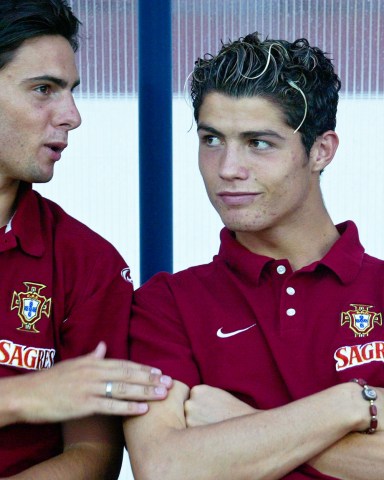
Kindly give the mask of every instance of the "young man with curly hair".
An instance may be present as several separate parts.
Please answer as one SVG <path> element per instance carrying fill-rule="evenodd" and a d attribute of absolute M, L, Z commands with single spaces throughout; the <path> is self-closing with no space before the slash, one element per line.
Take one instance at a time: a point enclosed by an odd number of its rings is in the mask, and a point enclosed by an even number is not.
<path fill-rule="evenodd" d="M 80 80 L 75 61 L 79 23 L 65 0 L 0 0 L 0 326 L 0 477 L 45 480 L 115 479 L 119 474 L 124 444 L 121 432 L 121 415 L 145 414 L 148 409 L 147 400 L 165 398 L 171 380 L 159 371 L 127 361 L 128 318 L 133 288 L 126 263 L 108 242 L 33 190 L 32 183 L 49 181 L 68 141 L 69 132 L 80 125 L 81 119 L 72 94 Z"/>
<path fill-rule="evenodd" d="M 131 359 L 156 365 L 177 379 L 166 401 L 151 405 L 149 415 L 125 420 L 125 432 L 134 472 L 139 479 L 269 479 L 382 478 L 384 474 L 383 438 L 384 412 L 384 339 L 382 321 L 384 306 L 384 262 L 366 255 L 359 241 L 356 225 L 349 221 L 335 227 L 323 203 L 319 176 L 332 160 L 339 144 L 335 129 L 340 82 L 329 59 L 304 39 L 292 42 L 269 39 L 261 41 L 256 33 L 222 46 L 220 53 L 197 60 L 192 76 L 191 93 L 199 140 L 199 166 L 210 200 L 223 222 L 220 251 L 213 261 L 172 275 L 159 273 L 135 293 L 133 315 L 131 319 Z"/>

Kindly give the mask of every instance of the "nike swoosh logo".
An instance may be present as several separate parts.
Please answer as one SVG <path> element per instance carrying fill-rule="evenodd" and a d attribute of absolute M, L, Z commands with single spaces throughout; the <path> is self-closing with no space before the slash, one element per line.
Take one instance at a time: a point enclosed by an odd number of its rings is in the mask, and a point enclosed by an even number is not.
<path fill-rule="evenodd" d="M 256 323 L 252 325 L 243 329 L 237 330 L 232 332 L 224 333 L 222 330 L 222 326 L 221 328 L 217 330 L 217 336 L 220 338 L 227 338 L 238 334 L 244 332 L 248 330 L 256 325 Z"/>

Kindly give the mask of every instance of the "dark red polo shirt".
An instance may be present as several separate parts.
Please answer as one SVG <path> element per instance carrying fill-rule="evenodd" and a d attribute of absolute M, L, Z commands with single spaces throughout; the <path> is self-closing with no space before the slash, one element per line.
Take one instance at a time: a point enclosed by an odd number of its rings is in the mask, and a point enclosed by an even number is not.
<path fill-rule="evenodd" d="M 252 253 L 238 243 L 228 229 L 222 229 L 220 253 L 209 264 L 193 267 L 173 275 L 160 273 L 135 292 L 133 314 L 130 327 L 131 342 L 130 355 L 132 359 L 159 367 L 166 373 L 190 386 L 202 383 L 225 389 L 256 408 L 267 409 L 279 406 L 355 377 L 362 377 L 374 386 L 384 386 L 384 334 L 382 316 L 384 308 L 384 262 L 366 254 L 359 241 L 356 227 L 351 221 L 338 226 L 341 236 L 323 259 L 294 272 L 286 259 L 277 260 Z M 290 475 L 286 478 L 327 478 L 304 468 Z"/>
<path fill-rule="evenodd" d="M 56 204 L 42 197 L 27 184 L 21 184 L 20 198 L 16 213 L 7 228 L 0 232 L 0 377 L 21 375 L 41 369 L 52 367 L 55 362 L 91 352 L 100 340 L 106 341 L 108 348 L 107 357 L 127 358 L 126 341 L 132 289 L 127 265 L 111 244 L 82 224 L 68 215 Z M 11 475 L 60 453 L 62 446 L 60 425 L 13 425 L 0 429 L 0 476 Z"/>

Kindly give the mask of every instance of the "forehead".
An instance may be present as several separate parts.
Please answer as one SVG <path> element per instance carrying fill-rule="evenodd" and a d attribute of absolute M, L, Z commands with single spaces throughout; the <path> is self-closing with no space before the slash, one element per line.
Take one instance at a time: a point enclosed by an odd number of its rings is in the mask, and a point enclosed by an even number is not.
<path fill-rule="evenodd" d="M 270 100 L 259 96 L 247 97 L 234 97 L 216 92 L 211 92 L 205 96 L 200 108 L 199 115 L 198 124 L 208 124 L 219 129 L 227 129 L 242 131 L 251 129 L 258 130 L 268 128 L 279 128 L 292 130 L 285 121 L 284 115 L 280 107 L 275 103 Z"/>
<path fill-rule="evenodd" d="M 0 77 L 12 78 L 15 82 L 44 75 L 48 75 L 63 79 L 71 83 L 75 82 L 78 77 L 78 73 L 76 65 L 74 52 L 70 44 L 64 37 L 57 35 L 48 35 L 31 38 L 23 42 L 20 47 L 16 50 L 13 58 L 0 72 Z"/>

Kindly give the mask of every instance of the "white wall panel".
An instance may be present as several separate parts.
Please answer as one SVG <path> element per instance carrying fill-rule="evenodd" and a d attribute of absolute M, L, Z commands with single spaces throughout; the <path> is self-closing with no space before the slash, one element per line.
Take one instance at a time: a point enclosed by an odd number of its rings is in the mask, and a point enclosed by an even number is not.
<path fill-rule="evenodd" d="M 139 261 L 138 192 L 138 145 L 137 100 L 120 98 L 120 99 L 77 100 L 77 105 L 82 115 L 83 125 L 69 134 L 69 146 L 56 166 L 53 180 L 47 184 L 35 185 L 36 189 L 62 206 L 67 212 L 86 224 L 113 243 L 130 265 L 132 270 L 134 282 L 138 286 Z"/>

